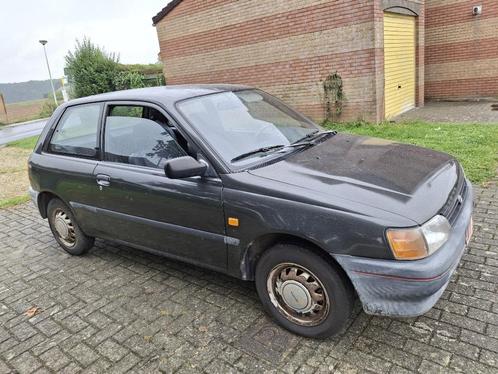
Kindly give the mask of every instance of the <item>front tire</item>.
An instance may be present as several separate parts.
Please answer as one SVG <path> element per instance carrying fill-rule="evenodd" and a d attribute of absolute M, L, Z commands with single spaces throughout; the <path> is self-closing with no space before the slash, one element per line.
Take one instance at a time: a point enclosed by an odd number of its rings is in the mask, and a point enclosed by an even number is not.
<path fill-rule="evenodd" d="M 60 246 L 68 253 L 72 255 L 82 255 L 94 246 L 94 238 L 86 235 L 82 232 L 77 223 L 74 216 L 68 206 L 55 197 L 49 201 L 47 208 L 47 214 L 50 228 L 54 237 Z"/>
<path fill-rule="evenodd" d="M 354 293 L 349 281 L 341 270 L 327 261 L 322 257 L 310 250 L 293 244 L 278 244 L 264 253 L 258 262 L 256 269 L 256 286 L 258 294 L 265 309 L 279 324 L 288 330 L 299 335 L 316 338 L 323 338 L 336 335 L 344 329 L 351 314 L 354 301 Z"/>

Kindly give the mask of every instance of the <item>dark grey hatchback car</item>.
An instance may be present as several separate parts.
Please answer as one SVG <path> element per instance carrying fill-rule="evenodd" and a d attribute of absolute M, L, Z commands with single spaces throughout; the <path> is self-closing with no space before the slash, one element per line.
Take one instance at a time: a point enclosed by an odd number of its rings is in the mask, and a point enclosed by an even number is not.
<path fill-rule="evenodd" d="M 59 107 L 47 124 L 29 160 L 31 195 L 42 217 L 47 218 L 55 238 L 64 250 L 73 255 L 81 255 L 91 248 L 96 237 L 118 241 L 141 249 L 209 268 L 246 280 L 254 280 L 264 308 L 279 324 L 298 334 L 311 337 L 326 337 L 340 332 L 346 324 L 357 294 L 366 313 L 391 316 L 414 316 L 427 312 L 440 297 L 459 261 L 472 233 L 472 188 L 458 162 L 449 155 L 405 144 L 326 131 L 264 92 L 246 86 L 171 86 L 109 93 L 72 101 Z"/>

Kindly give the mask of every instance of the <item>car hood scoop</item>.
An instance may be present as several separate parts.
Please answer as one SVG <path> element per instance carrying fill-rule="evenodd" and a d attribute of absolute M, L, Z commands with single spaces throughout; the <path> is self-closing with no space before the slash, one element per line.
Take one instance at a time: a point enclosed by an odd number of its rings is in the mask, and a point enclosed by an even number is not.
<path fill-rule="evenodd" d="M 372 206 L 407 217 L 421 224 L 437 213 L 446 201 L 449 193 L 458 179 L 459 169 L 457 162 L 449 155 L 423 148 L 382 139 L 344 134 L 338 134 L 324 142 L 288 157 L 283 161 L 250 171 L 255 175 L 306 189 L 311 193 L 330 195 Z"/>

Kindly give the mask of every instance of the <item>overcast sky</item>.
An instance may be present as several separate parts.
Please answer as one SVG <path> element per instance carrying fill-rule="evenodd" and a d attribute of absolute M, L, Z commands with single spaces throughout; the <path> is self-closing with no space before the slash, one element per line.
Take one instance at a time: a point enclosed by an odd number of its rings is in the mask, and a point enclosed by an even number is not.
<path fill-rule="evenodd" d="M 170 0 L 21 0 L 1 0 L 0 5 L 0 83 L 17 82 L 48 79 L 47 69 L 39 39 L 48 39 L 47 51 L 53 78 L 59 78 L 63 76 L 64 58 L 68 50 L 74 49 L 75 40 L 87 36 L 95 43 L 103 47 L 109 52 L 119 53 L 121 63 L 156 63 L 159 50 L 157 37 L 151 18 L 167 4 Z"/>

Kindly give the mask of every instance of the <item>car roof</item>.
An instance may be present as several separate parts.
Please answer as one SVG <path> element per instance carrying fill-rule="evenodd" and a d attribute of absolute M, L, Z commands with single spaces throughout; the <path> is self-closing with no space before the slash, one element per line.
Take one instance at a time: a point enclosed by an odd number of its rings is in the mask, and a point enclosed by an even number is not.
<path fill-rule="evenodd" d="M 216 93 L 235 91 L 245 89 L 251 89 L 251 87 L 241 85 L 219 84 L 200 84 L 196 85 L 173 85 L 134 89 L 105 93 L 72 100 L 65 104 L 68 106 L 95 102 L 108 101 L 149 101 L 162 103 L 167 107 L 173 107 L 175 103 L 181 100 Z"/>

